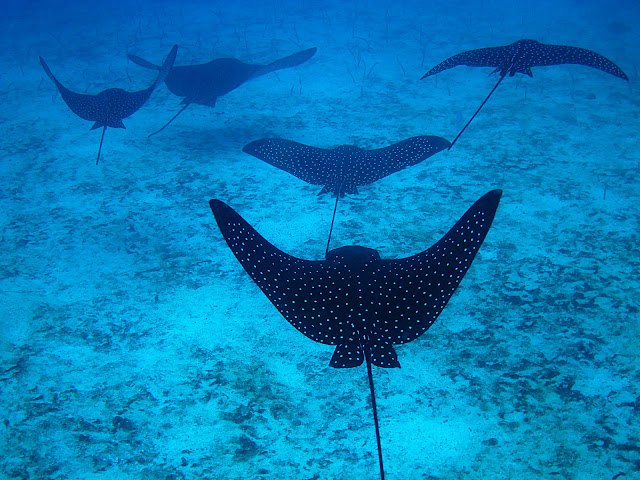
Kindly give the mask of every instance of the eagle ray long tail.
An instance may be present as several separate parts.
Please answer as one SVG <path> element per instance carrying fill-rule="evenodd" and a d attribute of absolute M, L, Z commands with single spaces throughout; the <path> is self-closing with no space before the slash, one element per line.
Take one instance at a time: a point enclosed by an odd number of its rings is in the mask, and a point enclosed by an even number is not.
<path fill-rule="evenodd" d="M 99 149 L 97 155 L 96 164 L 97 166 L 99 161 L 102 145 L 103 145 L 103 141 L 107 126 L 105 125 L 104 124 L 99 147 Z"/>
<path fill-rule="evenodd" d="M 190 104 L 191 103 L 188 103 L 184 105 L 182 109 L 178 112 L 163 126 L 158 130 L 148 135 L 148 138 L 159 133 L 166 128 L 169 124 L 173 122 L 173 120 L 185 110 Z"/>
<path fill-rule="evenodd" d="M 340 187 L 340 191 L 337 193 L 333 213 L 330 229 L 330 231 L 328 237 L 325 255 L 325 259 L 329 251 L 330 244 L 336 213 L 339 199 L 342 188 L 342 184 Z"/>
<path fill-rule="evenodd" d="M 448 148 L 449 151 L 457 141 L 462 134 L 477 115 L 488 100 L 497 88 L 504 78 L 505 78 L 506 74 L 505 75 L 501 75 L 499 80 L 485 99 L 470 119 L 458 134 Z"/>
<path fill-rule="evenodd" d="M 367 371 L 371 397 L 376 437 L 381 480 L 385 479 L 384 471 L 379 426 L 377 411 L 377 406 L 375 396 L 373 379 L 372 375 L 371 356 L 368 346 L 363 345 L 367 368 Z"/>

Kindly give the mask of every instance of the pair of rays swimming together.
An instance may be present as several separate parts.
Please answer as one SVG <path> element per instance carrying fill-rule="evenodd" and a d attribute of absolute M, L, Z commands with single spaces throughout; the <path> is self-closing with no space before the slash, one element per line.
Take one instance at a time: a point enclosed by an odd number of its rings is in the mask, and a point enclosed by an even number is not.
<path fill-rule="evenodd" d="M 331 234 L 339 199 L 346 194 L 357 194 L 359 187 L 421 162 L 435 154 L 454 145 L 506 76 L 518 73 L 532 76 L 532 67 L 563 64 L 579 64 L 595 68 L 625 80 L 627 76 L 618 66 L 598 53 L 578 47 L 543 44 L 534 40 L 520 40 L 509 45 L 466 51 L 450 57 L 427 72 L 422 79 L 459 65 L 493 67 L 500 78 L 483 102 L 452 142 L 437 136 L 412 137 L 384 148 L 370 150 L 344 145 L 331 149 L 319 148 L 284 139 L 266 138 L 246 144 L 243 151 L 322 189 L 320 193 L 332 193 L 336 199 L 324 260 L 305 260 L 288 255 L 267 241 L 236 212 L 222 201 L 211 199 L 210 207 L 224 239 L 244 269 L 286 320 L 309 339 L 335 347 L 329 366 L 337 368 L 351 368 L 366 364 L 376 438 L 380 479 L 385 476 L 372 366 L 395 368 L 400 366 L 394 346 L 415 340 L 433 324 L 461 282 L 489 231 L 502 194 L 501 190 L 492 190 L 475 202 L 452 228 L 434 245 L 418 254 L 402 259 L 382 259 L 376 250 L 359 246 L 346 246 L 330 250 Z M 110 89 L 95 95 L 83 95 L 72 92 L 59 83 L 41 58 L 42 65 L 72 111 L 82 118 L 95 122 L 92 128 L 103 128 L 97 163 L 106 127 L 125 128 L 121 121 L 142 106 L 158 83 L 164 81 L 173 93 L 183 97 L 183 107 L 155 134 L 162 130 L 192 103 L 214 106 L 218 97 L 231 91 L 247 81 L 279 69 L 299 65 L 313 56 L 315 48 L 299 52 L 266 65 L 250 65 L 235 59 L 218 59 L 203 65 L 173 67 L 177 49 L 175 45 L 161 66 L 132 55 L 128 56 L 135 64 L 160 71 L 155 81 L 149 88 L 138 92 Z"/>
<path fill-rule="evenodd" d="M 258 64 L 249 64 L 233 58 L 225 58 L 215 59 L 205 64 L 185 66 L 174 66 L 178 48 L 175 44 L 161 65 L 157 65 L 134 55 L 128 56 L 131 61 L 143 67 L 160 71 L 157 78 L 149 88 L 139 91 L 131 92 L 118 88 L 111 88 L 94 95 L 74 93 L 59 82 L 41 57 L 40 62 L 46 73 L 56 86 L 67 106 L 77 115 L 83 119 L 94 122 L 91 130 L 102 127 L 103 129 L 96 161 L 98 165 L 106 127 L 119 128 L 126 128 L 122 121 L 142 107 L 158 84 L 164 82 L 172 93 L 185 98 L 181 102 L 184 106 L 161 128 L 148 136 L 158 134 L 192 103 L 214 107 L 218 97 L 226 94 L 248 81 L 275 71 L 299 65 L 310 59 L 316 53 L 316 48 L 304 50 L 264 65 Z"/>

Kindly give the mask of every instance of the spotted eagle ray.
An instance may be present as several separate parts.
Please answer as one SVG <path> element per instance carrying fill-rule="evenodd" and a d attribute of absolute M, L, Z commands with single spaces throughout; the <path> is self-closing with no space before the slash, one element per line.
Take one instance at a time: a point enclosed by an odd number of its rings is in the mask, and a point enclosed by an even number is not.
<path fill-rule="evenodd" d="M 473 120 L 507 74 L 512 78 L 517 72 L 533 77 L 531 67 L 566 64 L 578 64 L 588 66 L 605 72 L 628 81 L 627 75 L 615 64 L 605 57 L 593 51 L 584 48 L 561 45 L 544 44 L 534 40 L 524 39 L 505 46 L 491 47 L 464 51 L 445 60 L 434 67 L 425 74 L 422 79 L 460 65 L 486 67 L 495 67 L 494 73 L 499 73 L 500 77 L 497 83 L 467 123 L 458 134 L 449 147 L 451 148 Z"/>
<path fill-rule="evenodd" d="M 368 150 L 351 145 L 343 145 L 330 149 L 319 148 L 284 139 L 268 138 L 254 141 L 244 146 L 243 151 L 295 176 L 309 184 L 324 186 L 318 194 L 333 193 L 336 198 L 327 247 L 328 251 L 339 198 L 347 194 L 358 194 L 357 187 L 370 184 L 391 174 L 418 163 L 443 150 L 450 145 L 449 140 L 436 136 L 415 136 L 383 148 Z"/>
<path fill-rule="evenodd" d="M 165 78 L 165 82 L 170 91 L 180 97 L 184 97 L 180 104 L 184 105 L 163 127 L 149 135 L 150 137 L 160 132 L 165 128 L 192 103 L 208 106 L 215 107 L 217 98 L 230 92 L 250 80 L 281 69 L 297 66 L 309 60 L 315 53 L 317 49 L 316 47 L 298 52 L 265 65 L 259 64 L 248 64 L 234 58 L 218 58 L 204 64 L 177 66 L 173 67 Z M 129 59 L 134 63 L 145 68 L 154 69 L 160 69 L 160 67 L 135 55 L 128 55 Z"/>
<path fill-rule="evenodd" d="M 424 333 L 435 321 L 455 291 L 470 266 L 492 223 L 502 192 L 494 190 L 481 197 L 439 241 L 427 250 L 407 258 L 384 261 L 376 250 L 358 246 L 346 246 L 329 251 L 324 261 L 305 260 L 288 255 L 269 243 L 234 210 L 220 200 L 210 200 L 210 206 L 224 239 L 244 269 L 287 321 L 308 338 L 325 345 L 336 345 L 330 364 L 333 368 L 351 368 L 366 363 L 371 397 L 381 479 L 385 480 L 379 427 L 371 364 L 384 368 L 400 367 L 394 345 L 410 342 Z"/>
<path fill-rule="evenodd" d="M 103 127 L 96 163 L 98 165 L 105 132 L 107 127 L 118 128 L 126 128 L 122 121 L 134 113 L 146 102 L 157 85 L 165 79 L 172 66 L 177 54 L 177 45 L 174 45 L 164 61 L 157 77 L 151 86 L 144 90 L 129 92 L 119 88 L 109 88 L 95 95 L 81 94 L 69 90 L 56 79 L 42 57 L 38 57 L 42 66 L 49 78 L 53 81 L 67 106 L 77 115 L 83 119 L 95 122 L 90 130 Z"/>

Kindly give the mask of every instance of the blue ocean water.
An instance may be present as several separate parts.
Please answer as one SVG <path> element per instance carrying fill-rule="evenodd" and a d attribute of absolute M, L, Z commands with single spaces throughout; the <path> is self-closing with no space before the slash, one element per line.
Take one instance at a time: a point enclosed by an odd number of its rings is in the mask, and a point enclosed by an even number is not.
<path fill-rule="evenodd" d="M 397 347 L 402 369 L 374 369 L 385 468 L 388 479 L 640 479 L 640 384 L 639 119 L 638 79 L 640 6 L 634 1 L 335 1 L 229 1 L 96 2 L 3 1 L 0 64 L 0 222 L 0 328 L 0 477 L 10 479 L 313 479 L 378 478 L 376 447 L 365 368 L 330 369 L 331 347 L 311 342 L 289 325 L 247 276 L 223 240 L 206 203 L 213 197 L 228 203 L 279 249 L 302 258 L 323 259 L 334 199 L 298 179 L 242 152 L 243 145 L 262 137 L 280 137 L 325 148 L 346 144 L 376 149 L 415 135 L 438 135 L 452 140 L 498 80 L 489 68 L 459 67 L 419 80 L 432 66 L 461 51 L 509 44 L 523 38 L 590 49 L 610 58 L 627 73 L 629 81 L 580 65 L 533 67 L 533 76 L 507 76 L 454 148 L 349 194 L 340 202 L 331 245 L 360 245 L 377 249 L 383 258 L 406 257 L 430 247 L 484 193 L 498 187 L 505 191 L 492 228 L 467 276 L 434 326 L 418 340 Z M 101 132 L 70 111 L 37 60 L 41 55 L 61 83 L 77 93 L 94 94 L 113 86 L 131 91 L 147 88 L 158 74 L 126 59 L 130 53 L 157 63 L 178 43 L 177 66 L 203 63 L 225 56 L 260 65 L 310 47 L 319 49 L 307 63 L 252 80 L 218 99 L 215 107 L 192 104 L 160 134 L 146 138 L 180 110 L 180 100 L 161 84 L 140 110 L 124 120 L 127 129 L 107 128 L 99 166 L 94 164 Z"/>

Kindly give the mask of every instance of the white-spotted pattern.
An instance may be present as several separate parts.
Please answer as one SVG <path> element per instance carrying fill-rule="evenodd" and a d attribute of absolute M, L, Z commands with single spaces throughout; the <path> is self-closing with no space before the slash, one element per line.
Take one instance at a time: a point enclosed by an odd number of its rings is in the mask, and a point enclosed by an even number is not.
<path fill-rule="evenodd" d="M 381 260 L 377 251 L 359 246 L 344 247 L 330 251 L 324 261 L 303 260 L 286 254 L 269 243 L 229 206 L 217 200 L 211 200 L 210 205 L 225 240 L 246 271 L 283 316 L 297 329 L 309 338 L 324 344 L 337 345 L 330 365 L 336 367 L 355 367 L 363 362 L 363 345 L 371 352 L 372 363 L 381 367 L 399 367 L 393 345 L 409 342 L 424 333 L 438 317 L 470 266 L 489 229 L 499 202 L 501 191 L 495 190 L 485 195 L 474 204 L 445 236 L 429 249 L 411 257 L 395 260 Z"/>
<path fill-rule="evenodd" d="M 335 195 L 356 194 L 358 186 L 366 185 L 407 167 L 416 164 L 449 147 L 450 143 L 446 139 L 435 136 L 416 136 L 380 149 L 367 150 L 354 146 L 344 145 L 331 149 L 319 148 L 284 139 L 268 138 L 251 142 L 244 147 L 243 151 L 293 175 L 308 183 L 324 186 L 320 193 L 330 192 Z"/>
<path fill-rule="evenodd" d="M 513 76 L 517 73 L 522 73 L 532 77 L 531 67 L 564 64 L 578 64 L 592 67 L 628 81 L 627 75 L 615 64 L 610 60 L 595 52 L 584 48 L 561 45 L 544 44 L 532 39 L 524 39 L 505 46 L 482 48 L 462 52 L 447 59 L 428 71 L 422 78 L 427 77 L 460 65 L 487 67 L 495 67 L 501 76 Z"/>

